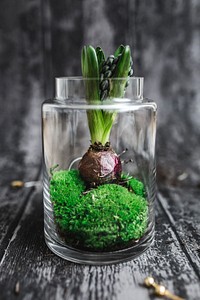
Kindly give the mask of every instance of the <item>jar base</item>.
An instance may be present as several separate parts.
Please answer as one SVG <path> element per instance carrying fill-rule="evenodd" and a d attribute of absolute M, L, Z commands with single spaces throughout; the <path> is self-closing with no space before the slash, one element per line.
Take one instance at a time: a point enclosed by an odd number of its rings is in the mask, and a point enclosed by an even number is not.
<path fill-rule="evenodd" d="M 62 258 L 71 262 L 82 264 L 95 265 L 104 265 L 118 263 L 127 261 L 133 259 L 137 257 L 147 250 L 152 244 L 154 240 L 154 226 L 152 226 L 139 241 L 137 245 L 121 250 L 114 251 L 110 252 L 93 252 L 80 250 L 66 246 L 53 239 L 46 230 L 44 231 L 45 235 L 45 241 L 48 247 L 53 253 Z"/>

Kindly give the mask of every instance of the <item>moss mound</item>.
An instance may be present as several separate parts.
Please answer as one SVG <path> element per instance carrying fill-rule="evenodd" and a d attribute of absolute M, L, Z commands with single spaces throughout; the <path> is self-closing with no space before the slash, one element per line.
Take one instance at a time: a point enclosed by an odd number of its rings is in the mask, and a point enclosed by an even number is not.
<path fill-rule="evenodd" d="M 84 194 L 86 188 L 84 183 L 80 176 L 78 171 L 74 170 L 68 171 L 59 171 L 54 173 L 50 185 L 50 193 L 54 208 L 54 213 L 56 222 L 63 237 L 70 245 L 83 249 L 102 251 L 123 248 L 126 244 L 133 240 L 139 239 L 145 232 L 147 225 L 148 206 L 147 202 L 142 196 L 142 186 L 138 180 L 134 179 L 129 187 L 136 192 L 129 191 L 128 188 L 115 184 L 105 184 L 91 190 Z M 134 190 L 133 185 L 141 187 Z"/>

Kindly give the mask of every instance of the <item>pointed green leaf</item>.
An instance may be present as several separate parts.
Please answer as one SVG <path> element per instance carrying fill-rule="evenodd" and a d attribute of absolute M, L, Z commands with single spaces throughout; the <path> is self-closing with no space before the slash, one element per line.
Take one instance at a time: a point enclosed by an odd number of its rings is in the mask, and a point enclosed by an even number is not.
<path fill-rule="evenodd" d="M 128 76 L 130 65 L 131 55 L 130 48 L 129 46 L 125 46 L 122 52 L 120 53 L 121 55 L 118 62 L 114 73 L 110 83 L 110 90 L 109 95 L 111 98 L 114 97 L 120 97 L 120 98 L 124 96 L 124 93 Z M 121 48 L 119 46 L 118 50 L 120 48 L 120 52 L 122 50 L 122 46 Z"/>
<path fill-rule="evenodd" d="M 97 47 L 96 50 L 97 57 L 99 66 L 99 71 L 100 69 L 101 71 L 102 65 L 105 61 L 105 55 L 102 49 L 100 48 L 102 47 Z"/>
<path fill-rule="evenodd" d="M 128 77 L 129 70 L 130 66 L 131 58 L 131 53 L 130 48 L 129 46 L 125 46 L 122 52 L 121 51 L 121 55 L 117 64 L 116 69 L 113 75 L 114 78 L 124 78 Z"/>
<path fill-rule="evenodd" d="M 99 76 L 99 68 L 98 61 L 95 49 L 91 46 L 90 45 L 88 46 L 84 46 L 82 52 L 82 57 L 81 61 L 82 65 L 82 71 L 83 77 L 88 78 L 98 78 Z"/>
<path fill-rule="evenodd" d="M 119 57 L 117 56 L 122 53 L 125 47 L 123 46 L 125 45 L 120 45 L 117 49 L 114 54 L 115 57 Z"/>
<path fill-rule="evenodd" d="M 90 79 L 91 77 L 91 80 L 86 80 L 86 97 L 88 101 L 95 101 L 100 100 L 99 91 L 99 66 L 97 57 L 95 49 L 91 46 L 90 45 L 88 46 L 84 46 L 82 52 L 82 56 L 81 60 L 82 70 L 83 77 L 86 79 Z"/>
<path fill-rule="evenodd" d="M 82 69 L 83 77 L 87 79 L 94 78 L 91 80 L 86 80 L 86 98 L 89 103 L 96 101 L 100 103 L 100 96 L 99 81 L 100 71 L 103 63 L 106 59 L 103 50 L 99 47 L 96 48 L 96 50 L 91 46 L 84 46 L 82 52 Z M 127 81 L 130 68 L 131 56 L 130 50 L 129 46 L 120 45 L 113 55 L 118 58 L 118 59 L 114 73 L 109 80 L 110 87 L 109 96 L 110 98 L 119 97 L 123 97 Z M 91 110 L 87 112 L 88 119 L 88 123 L 90 131 L 92 143 L 96 142 L 100 142 L 104 144 L 109 141 L 109 137 L 112 126 L 116 116 L 116 113 L 100 110 Z"/>

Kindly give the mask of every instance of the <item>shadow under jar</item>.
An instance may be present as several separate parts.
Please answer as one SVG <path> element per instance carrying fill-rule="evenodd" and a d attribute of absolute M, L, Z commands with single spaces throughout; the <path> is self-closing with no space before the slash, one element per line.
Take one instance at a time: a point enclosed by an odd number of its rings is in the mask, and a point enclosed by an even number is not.
<path fill-rule="evenodd" d="M 116 263 L 134 258 L 148 248 L 152 242 L 154 237 L 155 166 L 156 105 L 153 101 L 143 98 L 143 78 L 134 77 L 130 79 L 129 84 L 122 98 L 107 99 L 103 101 L 94 99 L 86 100 L 88 82 L 96 79 L 84 79 L 80 77 L 63 77 L 55 79 L 55 99 L 45 101 L 42 106 L 44 181 L 43 191 L 44 199 L 44 229 L 47 246 L 57 255 L 67 260 L 79 263 L 100 264 Z M 109 139 L 103 147 L 97 143 L 91 147 L 91 131 L 95 126 L 98 131 L 99 117 L 104 121 L 109 123 L 110 128 Z M 94 165 L 89 158 L 92 154 L 96 160 L 97 165 Z M 90 173 L 96 176 L 98 180 L 90 179 Z M 116 84 L 120 86 L 120 79 L 116 79 Z"/>

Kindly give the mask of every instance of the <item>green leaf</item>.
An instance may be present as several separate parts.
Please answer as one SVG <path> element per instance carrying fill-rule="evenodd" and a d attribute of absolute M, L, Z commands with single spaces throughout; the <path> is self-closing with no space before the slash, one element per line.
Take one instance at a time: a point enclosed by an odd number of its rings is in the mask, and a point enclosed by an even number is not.
<path fill-rule="evenodd" d="M 90 79 L 91 77 L 91 80 L 86 80 L 86 97 L 88 101 L 96 101 L 100 100 L 99 91 L 99 66 L 97 57 L 95 49 L 92 46 L 88 45 L 90 46 L 85 46 L 83 47 L 81 60 L 82 70 L 83 77 L 86 79 Z"/>
<path fill-rule="evenodd" d="M 120 45 L 117 49 L 114 54 L 115 57 L 119 57 L 117 56 L 122 53 L 125 47 L 123 46 L 125 45 Z"/>
<path fill-rule="evenodd" d="M 84 78 L 98 78 L 99 76 L 99 68 L 98 61 L 95 49 L 91 46 L 90 45 L 88 46 L 84 46 L 82 52 L 82 61 L 81 59 L 82 65 L 82 73 Z"/>
<path fill-rule="evenodd" d="M 110 83 L 110 91 L 109 96 L 112 98 L 116 97 L 120 97 L 120 98 L 124 96 L 124 93 L 127 80 L 129 71 L 131 58 L 131 54 L 130 47 L 128 46 L 120 46 L 117 50 L 116 52 L 120 52 L 121 55 L 117 64 L 115 71 L 113 75 L 113 78 Z"/>
<path fill-rule="evenodd" d="M 99 64 L 97 54 L 95 49 L 91 46 L 83 46 L 81 61 L 83 78 L 85 78 L 86 98 L 89 104 L 90 103 L 95 102 L 99 102 L 100 104 L 99 85 Z M 92 143 L 97 142 L 101 142 L 102 134 L 104 127 L 104 122 L 101 110 L 90 110 L 87 112 L 88 124 Z M 100 60 L 100 52 L 98 49 L 98 55 Z"/>
<path fill-rule="evenodd" d="M 92 144 L 94 144 L 96 142 L 100 142 L 103 144 L 102 138 L 103 136 L 104 128 L 104 124 L 103 111 L 101 110 L 88 110 L 87 112 L 88 124 L 90 132 L 91 140 Z"/>
<path fill-rule="evenodd" d="M 122 53 L 121 51 L 120 53 L 121 55 L 117 64 L 116 69 L 113 75 L 113 78 L 125 78 L 127 79 L 129 71 L 131 59 L 131 54 L 130 47 L 128 46 L 123 47 Z"/>
<path fill-rule="evenodd" d="M 99 70 L 101 70 L 102 66 L 102 65 L 105 61 L 105 55 L 101 47 L 97 47 L 96 50 L 97 59 L 98 59 Z"/>
<path fill-rule="evenodd" d="M 99 87 L 100 79 L 99 81 L 100 72 L 102 65 L 106 59 L 103 50 L 98 46 L 95 50 L 92 46 L 88 45 L 83 47 L 81 61 L 83 78 L 85 78 L 86 96 L 88 103 L 96 102 L 101 104 Z M 123 97 L 129 71 L 131 58 L 130 47 L 128 46 L 120 45 L 117 49 L 114 54 L 115 57 L 119 57 L 116 67 L 115 71 L 112 77 L 109 81 L 110 85 L 109 98 Z M 116 115 L 116 113 L 100 110 L 91 110 L 87 112 L 88 122 L 91 138 L 92 143 L 96 142 L 100 142 L 104 145 L 105 143 L 109 141 L 110 132 L 112 128 Z"/>

